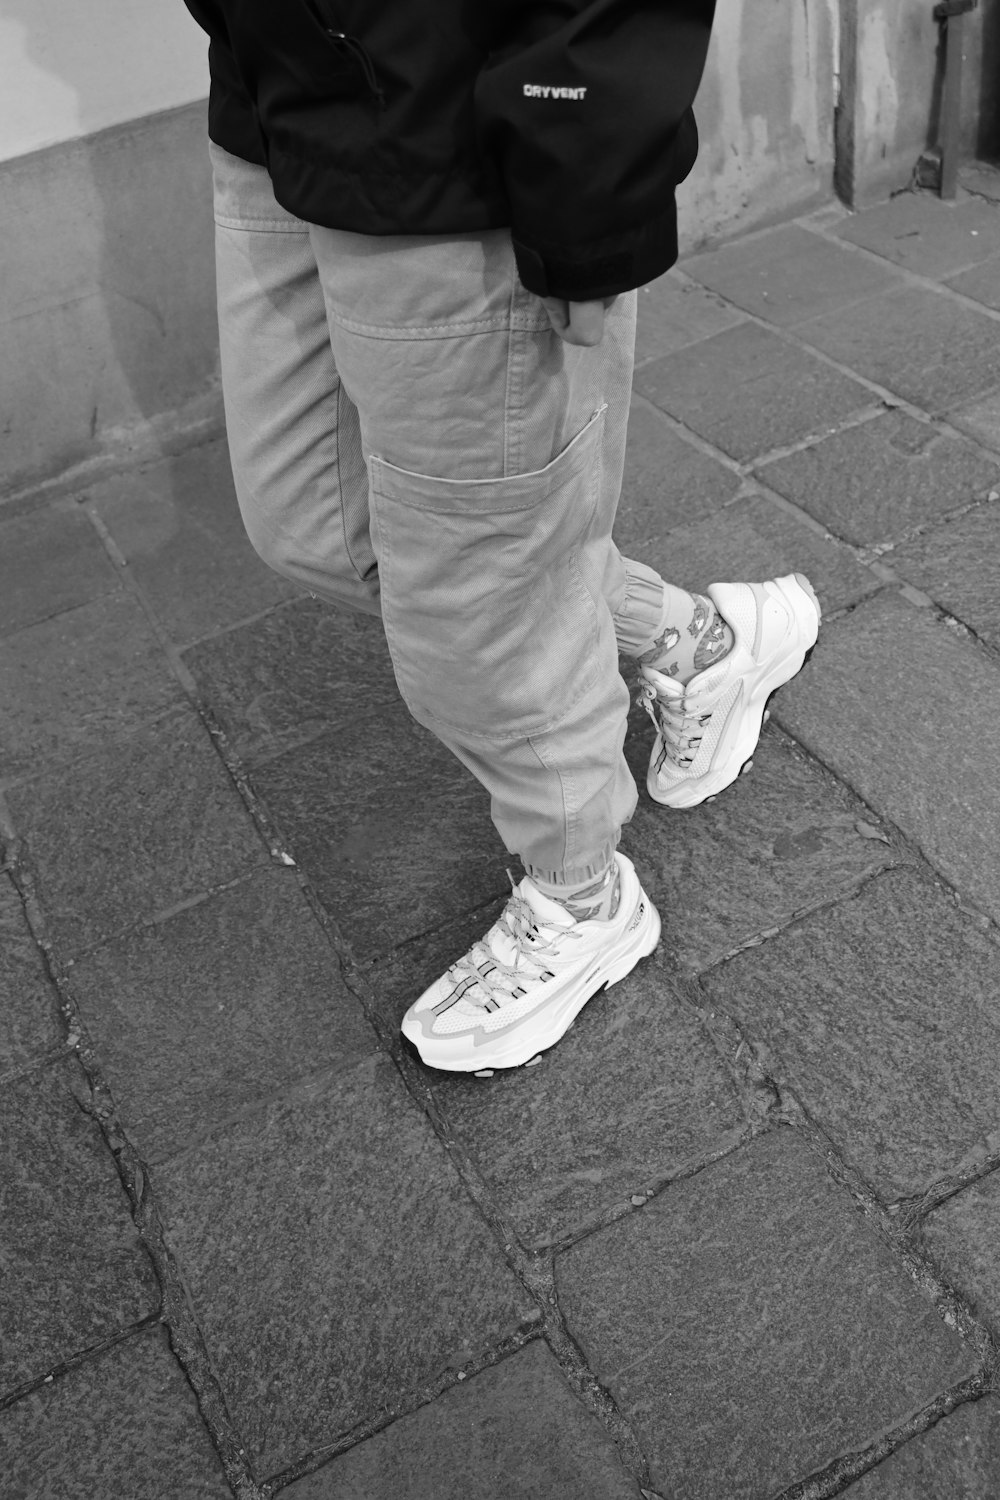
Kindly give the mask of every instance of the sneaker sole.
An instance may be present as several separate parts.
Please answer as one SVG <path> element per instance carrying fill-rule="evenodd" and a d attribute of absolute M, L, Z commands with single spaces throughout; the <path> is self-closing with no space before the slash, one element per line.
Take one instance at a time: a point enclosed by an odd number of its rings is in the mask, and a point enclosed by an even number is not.
<path fill-rule="evenodd" d="M 683 783 L 665 795 L 656 790 L 655 774 L 651 768 L 647 776 L 647 792 L 656 803 L 681 810 L 699 805 L 732 784 L 748 766 L 758 744 L 769 699 L 783 685 L 797 675 L 814 649 L 823 612 L 812 586 L 804 575 L 795 573 L 781 589 L 792 609 L 800 630 L 781 658 L 771 663 L 754 683 L 743 707 L 743 725 L 731 755 L 724 765 L 698 779 L 696 788 Z M 797 599 L 789 598 L 789 589 L 794 586 L 801 597 Z"/>
<path fill-rule="evenodd" d="M 606 955 L 599 967 L 582 983 L 581 992 L 570 993 L 540 1020 L 529 1036 L 523 1032 L 507 1040 L 498 1036 L 495 1046 L 482 1045 L 474 1059 L 426 1056 L 420 1047 L 417 1036 L 410 1036 L 404 1024 L 403 1033 L 416 1049 L 424 1065 L 439 1070 L 473 1074 L 487 1070 L 509 1070 L 522 1067 L 553 1047 L 567 1032 L 584 1006 L 603 989 L 609 988 L 628 975 L 640 960 L 654 951 L 660 939 L 661 925 L 659 914 L 644 891 L 640 898 L 646 902 L 646 913 L 636 930 L 622 935 L 627 941 Z"/>

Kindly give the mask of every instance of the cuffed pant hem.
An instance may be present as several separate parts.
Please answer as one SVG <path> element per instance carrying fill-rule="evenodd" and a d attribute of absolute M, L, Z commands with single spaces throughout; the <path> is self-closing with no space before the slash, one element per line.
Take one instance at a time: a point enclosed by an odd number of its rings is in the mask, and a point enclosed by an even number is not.
<path fill-rule="evenodd" d="M 638 657 L 650 648 L 659 631 L 663 614 L 664 600 L 663 579 L 654 569 L 630 559 L 625 559 L 626 583 L 625 599 L 614 617 L 614 627 L 619 650 L 624 655 Z"/>
<path fill-rule="evenodd" d="M 573 869 L 554 871 L 541 869 L 525 863 L 524 868 L 529 877 L 553 886 L 570 888 L 595 881 L 606 872 L 613 860 L 617 847 L 617 841 L 610 845 L 596 858 L 594 863 Z"/>

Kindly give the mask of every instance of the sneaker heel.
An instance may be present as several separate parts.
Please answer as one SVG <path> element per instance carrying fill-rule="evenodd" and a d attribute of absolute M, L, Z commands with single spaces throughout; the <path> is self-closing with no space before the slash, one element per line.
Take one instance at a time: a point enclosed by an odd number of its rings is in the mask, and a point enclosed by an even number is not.
<path fill-rule="evenodd" d="M 661 937 L 661 922 L 659 914 L 647 897 L 647 919 L 637 938 L 635 945 L 623 954 L 605 981 L 605 988 L 609 988 L 628 975 L 641 959 L 650 956 L 655 950 Z"/>
<path fill-rule="evenodd" d="M 817 618 L 821 619 L 822 612 L 820 604 L 815 592 L 810 582 L 806 576 L 800 573 L 794 573 L 792 576 L 794 580 L 808 597 L 816 610 Z"/>

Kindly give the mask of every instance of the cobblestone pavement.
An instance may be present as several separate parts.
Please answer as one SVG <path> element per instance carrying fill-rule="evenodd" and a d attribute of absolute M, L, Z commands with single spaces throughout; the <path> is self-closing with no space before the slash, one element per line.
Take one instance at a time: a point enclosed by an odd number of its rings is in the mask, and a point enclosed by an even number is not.
<path fill-rule="evenodd" d="M 0 1393 L 5 1497 L 287 1500 L 820 1500 L 995 1500 L 1000 1491 L 1000 1005 L 1000 203 L 966 191 L 953 206 L 912 192 L 856 216 L 834 206 L 695 256 L 642 292 L 620 543 L 686 587 L 805 570 L 826 610 L 819 645 L 803 673 L 776 696 L 753 771 L 711 805 L 673 814 L 643 799 L 623 842 L 665 918 L 662 948 L 610 994 L 597 997 L 540 1066 L 486 1080 L 429 1073 L 401 1051 L 396 1027 L 409 1001 L 491 921 L 509 887 L 484 794 L 400 706 L 377 622 L 338 615 L 266 571 L 244 540 L 219 439 L 96 482 L 24 498 L 0 510 L 0 987 Z M 628 752 L 642 781 L 652 727 L 636 712 Z"/>

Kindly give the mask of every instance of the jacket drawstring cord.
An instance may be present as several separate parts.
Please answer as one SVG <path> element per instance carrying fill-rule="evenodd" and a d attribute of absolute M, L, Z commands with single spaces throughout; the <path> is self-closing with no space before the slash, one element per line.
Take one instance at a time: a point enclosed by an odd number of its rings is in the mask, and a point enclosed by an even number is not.
<path fill-rule="evenodd" d="M 363 45 L 354 38 L 348 36 L 344 33 L 329 31 L 331 38 L 340 42 L 353 51 L 356 58 L 361 62 L 368 84 L 378 100 L 378 108 L 383 109 L 387 107 L 384 92 L 377 80 L 372 63 Z"/>

